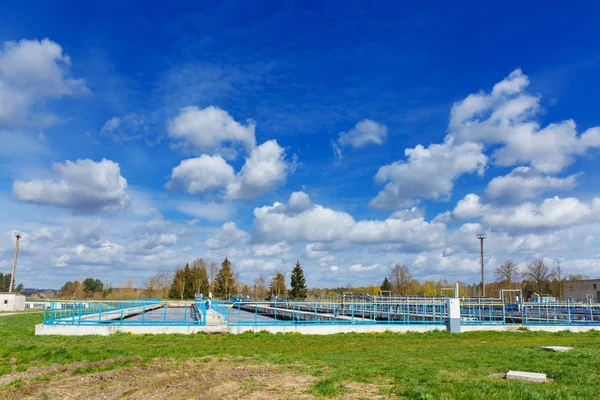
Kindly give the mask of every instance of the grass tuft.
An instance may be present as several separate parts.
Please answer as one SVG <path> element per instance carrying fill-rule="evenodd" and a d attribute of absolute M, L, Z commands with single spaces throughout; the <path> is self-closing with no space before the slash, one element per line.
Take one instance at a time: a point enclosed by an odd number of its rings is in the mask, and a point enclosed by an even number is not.
<path fill-rule="evenodd" d="M 310 391 L 313 394 L 323 397 L 335 397 L 340 396 L 348 392 L 347 388 L 332 378 L 325 378 L 327 379 L 322 379 L 316 382 L 311 386 Z"/>

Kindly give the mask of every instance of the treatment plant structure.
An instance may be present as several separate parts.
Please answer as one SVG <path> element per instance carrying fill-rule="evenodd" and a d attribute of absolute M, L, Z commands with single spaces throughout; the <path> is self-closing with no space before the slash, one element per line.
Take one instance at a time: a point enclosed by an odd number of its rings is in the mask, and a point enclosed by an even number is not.
<path fill-rule="evenodd" d="M 247 331 L 292 332 L 311 334 L 329 334 L 347 332 L 422 332 L 436 330 L 447 330 L 453 333 L 478 330 L 514 330 L 525 327 L 531 330 L 555 331 L 568 330 L 573 331 L 600 330 L 600 304 L 589 302 L 523 302 L 520 293 L 515 295 L 514 291 L 501 291 L 499 298 L 458 298 L 458 284 L 452 297 L 418 297 L 360 296 L 346 295 L 335 300 L 295 301 L 251 301 L 247 300 L 219 301 L 208 301 L 200 297 L 192 301 L 175 301 L 155 299 L 49 301 L 44 304 L 44 322 L 36 326 L 36 335 L 84 335 L 95 334 L 106 335 L 117 332 L 146 333 L 242 333 Z"/>

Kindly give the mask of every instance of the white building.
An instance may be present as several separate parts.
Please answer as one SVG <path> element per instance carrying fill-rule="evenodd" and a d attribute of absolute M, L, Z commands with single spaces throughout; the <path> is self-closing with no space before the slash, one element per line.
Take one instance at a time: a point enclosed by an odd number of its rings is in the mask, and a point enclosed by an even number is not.
<path fill-rule="evenodd" d="M 11 312 L 22 311 L 25 309 L 25 304 L 26 296 L 22 294 L 18 293 L 0 293 L 0 311 L 7 311 Z"/>

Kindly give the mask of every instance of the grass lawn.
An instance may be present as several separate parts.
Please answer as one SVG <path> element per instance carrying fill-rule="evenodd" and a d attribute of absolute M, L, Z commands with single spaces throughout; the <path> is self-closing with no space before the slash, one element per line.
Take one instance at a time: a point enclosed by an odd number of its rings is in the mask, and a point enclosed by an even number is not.
<path fill-rule="evenodd" d="M 418 334 L 346 334 L 315 336 L 293 334 L 191 335 L 139 335 L 118 334 L 108 337 L 92 336 L 86 337 L 34 336 L 34 325 L 41 322 L 42 316 L 37 313 L 0 317 L 0 397 L 30 396 L 34 398 L 52 398 L 54 388 L 74 376 L 100 376 L 118 370 L 123 378 L 136 368 L 156 370 L 156 377 L 179 376 L 185 371 L 202 371 L 197 380 L 221 372 L 221 377 L 247 394 L 257 390 L 255 398 L 259 398 L 263 384 L 259 379 L 269 371 L 287 382 L 297 380 L 289 392 L 276 392 L 278 397 L 307 398 L 333 397 L 354 398 L 459 399 L 600 399 L 600 333 L 543 333 L 523 331 L 510 333 L 480 332 L 452 335 L 445 332 Z M 510 369 L 545 373 L 555 382 L 540 384 L 489 378 L 490 374 L 505 373 Z M 73 365 L 72 369 L 53 370 L 45 375 L 34 374 L 28 377 L 26 373 L 52 364 Z M 543 345 L 573 346 L 576 350 L 566 353 L 553 353 L 540 350 Z M 107 376 L 103 383 L 92 383 L 107 392 L 120 376 Z M 111 395 L 136 398 L 136 392 L 128 392 Z M 169 371 L 180 371 L 175 375 L 169 375 Z"/>

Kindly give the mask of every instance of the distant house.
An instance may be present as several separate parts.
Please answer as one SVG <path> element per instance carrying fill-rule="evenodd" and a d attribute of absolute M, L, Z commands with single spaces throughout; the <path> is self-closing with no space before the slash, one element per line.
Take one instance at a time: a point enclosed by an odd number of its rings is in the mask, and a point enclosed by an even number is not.
<path fill-rule="evenodd" d="M 573 301 L 587 302 L 591 300 L 596 303 L 600 303 L 600 279 L 588 279 L 584 280 L 574 280 L 565 282 L 564 289 L 564 295 L 565 299 Z"/>

